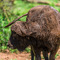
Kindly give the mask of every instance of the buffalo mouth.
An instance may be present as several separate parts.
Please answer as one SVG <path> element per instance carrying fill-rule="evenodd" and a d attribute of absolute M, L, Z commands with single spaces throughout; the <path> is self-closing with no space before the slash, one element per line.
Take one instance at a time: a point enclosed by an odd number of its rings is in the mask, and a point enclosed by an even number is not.
<path fill-rule="evenodd" d="M 7 44 L 7 48 L 8 47 L 12 49 L 19 49 L 17 50 L 21 52 L 25 50 L 25 46 L 23 49 L 23 47 L 19 47 L 15 46 L 10 43 L 11 44 Z"/>
<path fill-rule="evenodd" d="M 14 45 L 7 44 L 7 48 L 8 47 L 12 49 L 16 49 L 12 46 Z"/>

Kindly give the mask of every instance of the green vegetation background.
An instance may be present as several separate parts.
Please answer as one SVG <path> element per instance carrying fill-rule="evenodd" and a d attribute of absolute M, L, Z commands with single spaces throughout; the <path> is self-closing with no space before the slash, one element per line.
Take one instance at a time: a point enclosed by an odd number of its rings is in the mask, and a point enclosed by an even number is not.
<path fill-rule="evenodd" d="M 9 39 L 11 33 L 10 28 L 11 27 L 6 28 L 2 28 L 5 26 L 10 22 L 17 18 L 18 17 L 28 12 L 32 7 L 40 5 L 48 5 L 46 4 L 36 3 L 32 3 L 25 1 L 19 0 L 15 0 L 14 3 L 14 5 L 10 6 L 8 6 L 7 2 L 2 9 L 3 3 L 4 2 L 1 3 L 0 1 L 0 9 L 1 7 L 0 12 L 0 51 L 4 51 L 3 52 L 7 49 L 8 49 L 7 47 L 7 43 Z M 53 7 L 60 12 L 60 7 L 55 6 L 53 2 L 56 2 L 57 4 L 58 0 L 55 0 L 51 1 L 53 0 L 49 1 L 52 3 L 48 4 Z M 26 17 L 24 17 L 19 20 L 23 21 L 26 21 Z M 11 52 L 15 52 L 16 50 L 9 49 Z M 26 47 L 26 51 L 29 52 L 31 50 L 27 48 Z M 3 12 L 3 10 L 4 10 L 4 11 Z"/>

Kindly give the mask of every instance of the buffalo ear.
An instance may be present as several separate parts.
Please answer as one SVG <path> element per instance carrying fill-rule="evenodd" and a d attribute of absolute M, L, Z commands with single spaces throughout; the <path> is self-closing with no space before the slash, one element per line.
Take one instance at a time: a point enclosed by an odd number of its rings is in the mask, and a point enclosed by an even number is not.
<path fill-rule="evenodd" d="M 25 27 L 23 26 L 21 21 L 18 21 L 11 26 L 11 31 L 12 31 L 21 36 L 22 36 L 22 31 L 20 30 L 24 30 L 25 33 L 25 30 L 23 28 Z"/>
<path fill-rule="evenodd" d="M 12 25 L 11 30 L 15 32 L 17 32 L 15 33 L 21 36 L 27 36 L 32 34 L 32 32 L 31 32 L 26 28 L 25 27 L 21 21 L 20 21 L 16 22 L 16 23 Z"/>

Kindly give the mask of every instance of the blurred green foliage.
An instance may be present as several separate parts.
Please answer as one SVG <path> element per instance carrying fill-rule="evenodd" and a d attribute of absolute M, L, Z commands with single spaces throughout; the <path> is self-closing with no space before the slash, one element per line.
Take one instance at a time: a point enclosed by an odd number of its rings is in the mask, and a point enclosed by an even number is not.
<path fill-rule="evenodd" d="M 7 43 L 9 39 L 11 33 L 10 28 L 11 27 L 6 28 L 2 28 L 12 21 L 18 17 L 28 12 L 32 7 L 40 5 L 46 5 L 48 4 L 35 3 L 30 3 L 26 1 L 19 0 L 15 0 L 14 3 L 14 5 L 12 5 L 8 2 L 6 3 L 2 3 L 4 2 L 0 0 L 0 9 L 1 7 L 0 12 L 0 51 L 5 51 L 7 48 Z M 51 0 L 52 1 L 54 1 L 49 4 L 49 5 L 53 7 L 60 12 L 60 7 L 55 6 L 53 2 L 58 2 L 58 0 L 53 0 L 55 1 Z M 18 20 L 25 21 L 26 21 L 26 17 L 24 17 Z M 16 50 L 8 49 L 12 52 L 12 53 L 18 51 Z M 30 49 L 28 48 L 25 49 L 27 50 L 25 51 L 30 52 Z M 7 0 L 3 0 L 5 1 Z"/>
<path fill-rule="evenodd" d="M 28 54 L 31 50 L 30 48 L 26 48 L 25 51 L 27 51 Z"/>
<path fill-rule="evenodd" d="M 17 55 L 18 51 L 17 49 L 11 49 L 10 47 L 9 51 L 12 53 L 16 53 Z"/>
<path fill-rule="evenodd" d="M 13 60 L 18 60 L 16 59 L 10 59 Z"/>

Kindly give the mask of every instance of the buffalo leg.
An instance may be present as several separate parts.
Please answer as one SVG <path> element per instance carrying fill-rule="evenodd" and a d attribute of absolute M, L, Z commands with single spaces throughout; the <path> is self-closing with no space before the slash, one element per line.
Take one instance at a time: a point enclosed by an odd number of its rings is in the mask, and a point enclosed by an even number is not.
<path fill-rule="evenodd" d="M 46 60 L 48 60 L 48 52 L 44 51 L 43 50 L 43 55 L 45 59 Z"/>
<path fill-rule="evenodd" d="M 58 50 L 59 46 L 56 46 L 55 49 L 50 52 L 50 55 L 49 60 L 55 60 L 55 56 Z"/>
<path fill-rule="evenodd" d="M 34 53 L 35 51 L 35 60 L 41 60 L 41 52 L 35 49 Z"/>
<path fill-rule="evenodd" d="M 36 53 L 35 58 L 35 60 L 41 60 L 41 58 L 40 53 Z"/>
<path fill-rule="evenodd" d="M 31 60 L 34 60 L 34 54 L 32 50 L 31 51 Z"/>

